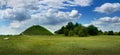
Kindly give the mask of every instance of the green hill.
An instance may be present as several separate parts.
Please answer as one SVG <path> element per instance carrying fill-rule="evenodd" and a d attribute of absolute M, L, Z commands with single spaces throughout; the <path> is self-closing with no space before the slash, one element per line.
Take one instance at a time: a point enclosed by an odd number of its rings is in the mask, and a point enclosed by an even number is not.
<path fill-rule="evenodd" d="M 34 25 L 30 27 L 20 34 L 23 35 L 52 35 L 52 33 L 50 31 L 43 27 L 38 25 Z"/>

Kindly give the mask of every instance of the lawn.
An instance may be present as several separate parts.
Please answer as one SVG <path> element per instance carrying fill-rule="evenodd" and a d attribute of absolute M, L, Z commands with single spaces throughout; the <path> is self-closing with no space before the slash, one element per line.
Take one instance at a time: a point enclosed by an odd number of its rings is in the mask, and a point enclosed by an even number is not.
<path fill-rule="evenodd" d="M 3 40 L 4 37 L 1 36 L 0 39 L 0 55 L 120 55 L 120 36 L 108 36 L 102 35 L 98 36 L 82 37 L 65 37 L 61 35 L 52 35 L 50 36 L 9 36 L 10 39 L 8 40 Z M 7 35 L 6 37 L 8 37 Z"/>

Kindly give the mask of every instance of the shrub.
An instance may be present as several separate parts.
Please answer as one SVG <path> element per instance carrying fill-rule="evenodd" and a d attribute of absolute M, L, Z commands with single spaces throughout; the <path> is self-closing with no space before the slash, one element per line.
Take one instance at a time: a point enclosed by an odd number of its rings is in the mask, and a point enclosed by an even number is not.
<path fill-rule="evenodd" d="M 69 36 L 73 36 L 74 34 L 73 30 L 70 30 L 68 33 Z"/>
<path fill-rule="evenodd" d="M 98 35 L 99 31 L 98 32 L 98 28 L 93 25 L 91 25 L 87 27 L 87 31 L 89 35 Z"/>
<path fill-rule="evenodd" d="M 88 34 L 86 28 L 81 28 L 78 33 L 78 36 L 83 37 L 87 36 Z"/>

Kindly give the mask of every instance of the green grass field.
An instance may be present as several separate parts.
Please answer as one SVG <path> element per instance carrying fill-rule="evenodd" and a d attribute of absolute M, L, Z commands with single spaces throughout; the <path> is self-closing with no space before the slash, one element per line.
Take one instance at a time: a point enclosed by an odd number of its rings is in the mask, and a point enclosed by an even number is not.
<path fill-rule="evenodd" d="M 120 36 L 98 36 L 82 37 L 66 37 L 59 35 L 54 35 L 52 36 L 20 36 L 8 37 L 11 39 L 7 40 L 3 40 L 4 37 L 0 37 L 0 55 L 120 55 Z"/>

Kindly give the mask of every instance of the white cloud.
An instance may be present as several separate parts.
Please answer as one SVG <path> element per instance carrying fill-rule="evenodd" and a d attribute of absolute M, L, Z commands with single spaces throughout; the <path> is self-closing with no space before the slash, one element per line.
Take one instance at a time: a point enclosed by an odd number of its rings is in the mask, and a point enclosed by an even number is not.
<path fill-rule="evenodd" d="M 1 7 L 5 9 L 1 9 L 0 7 L 0 14 L 0 19 L 6 20 L 10 20 L 10 22 L 6 22 L 10 24 L 3 24 L 3 26 L 0 26 L 0 30 L 3 30 L 1 31 L 0 32 L 0 34 L 17 34 L 21 32 L 30 26 L 35 24 L 37 25 L 41 25 L 47 28 L 53 32 L 58 29 L 62 26 L 66 24 L 66 23 L 70 21 L 74 22 L 81 17 L 81 13 L 80 13 L 76 10 L 71 10 L 71 12 L 66 12 L 58 10 L 61 9 L 66 9 L 65 5 L 66 6 L 82 6 L 82 7 L 86 6 L 90 6 L 92 1 L 93 0 L 73 0 L 75 1 L 67 0 L 53 0 L 55 1 L 51 0 L 0 0 L 0 6 Z M 4 7 L 3 6 L 4 4 Z M 5 27 L 7 28 L 4 28 Z M 6 31 L 7 30 L 9 31 Z"/>
<path fill-rule="evenodd" d="M 77 10 L 72 10 L 70 14 L 69 15 L 69 16 L 73 17 L 77 17 L 82 14 L 79 14 Z"/>
<path fill-rule="evenodd" d="M 1 14 L 0 19 L 3 19 L 7 17 L 11 17 L 13 15 L 9 13 L 11 13 L 11 9 L 5 9 L 7 10 L 2 11 L 4 10 L 0 10 L 0 16 Z"/>
<path fill-rule="evenodd" d="M 103 30 L 104 31 L 108 31 L 112 30 L 116 31 L 120 31 L 120 17 L 114 16 L 116 17 L 103 17 L 93 21 L 92 21 L 91 25 L 92 24 L 98 27 L 98 28 Z"/>
<path fill-rule="evenodd" d="M 30 19 L 30 14 L 27 12 L 28 11 L 22 8 L 17 8 L 19 9 L 15 8 L 17 9 L 13 9 L 7 8 L 9 9 L 1 10 L 0 11 L 0 16 L 1 14 L 0 19 L 7 19 L 12 20 L 23 21 L 27 19 Z"/>
<path fill-rule="evenodd" d="M 19 31 L 15 31 L 17 30 L 10 28 L 12 27 L 0 26 L 0 35 L 3 34 L 1 35 L 5 34 L 3 35 L 14 34 L 19 34 L 17 32 Z"/>
<path fill-rule="evenodd" d="M 7 18 L 11 18 L 15 20 L 23 21 L 23 19 L 31 18 L 30 17 L 31 15 L 35 13 L 41 13 L 42 11 L 46 11 L 50 9 L 58 10 L 61 9 L 66 8 L 64 6 L 78 5 L 81 6 L 89 6 L 91 4 L 92 0 L 73 0 L 75 1 L 67 0 L 54 0 L 56 1 L 50 0 L 28 0 L 30 1 L 26 0 L 0 0 L 2 4 L 0 5 L 5 5 L 4 10 L 1 10 L 0 8 L 1 19 L 4 18 L 2 19 Z M 66 2 L 68 3 L 63 3 Z"/>
<path fill-rule="evenodd" d="M 30 17 L 33 19 L 38 19 L 40 23 L 41 21 L 42 23 L 40 24 L 44 24 L 48 25 L 46 24 L 53 25 L 66 22 L 67 20 L 67 22 L 70 21 L 74 21 L 78 19 L 81 15 L 80 13 L 76 13 L 72 16 L 68 16 L 72 13 L 73 13 L 73 9 L 71 12 L 64 12 L 52 9 L 48 9 L 50 10 L 42 11 L 43 12 L 36 14 L 34 14 Z"/>
<path fill-rule="evenodd" d="M 77 10 L 73 10 L 70 12 L 64 12 L 56 10 L 54 10 L 50 9 L 46 11 L 42 11 L 41 13 L 31 15 L 31 19 L 28 19 L 23 21 L 19 21 L 13 20 L 15 21 L 11 22 L 9 26 L 8 26 L 10 30 L 13 30 L 17 32 L 9 31 L 8 29 L 10 35 L 11 33 L 14 34 L 18 34 L 25 30 L 27 28 L 35 24 L 36 25 L 41 25 L 45 27 L 51 31 L 52 32 L 53 32 L 58 29 L 62 26 L 67 24 L 67 22 L 72 21 L 70 22 L 75 22 L 76 20 L 80 18 L 81 14 L 79 13 L 74 12 L 76 13 L 72 12 L 74 11 L 78 11 Z M 68 16 L 72 13 L 76 14 L 75 15 L 75 17 L 73 16 Z"/>
<path fill-rule="evenodd" d="M 2 4 L 3 5 L 4 3 L 3 2 L 7 2 L 8 7 L 21 8 L 21 7 L 27 7 L 28 8 L 29 5 L 29 8 L 34 7 L 34 8 L 36 7 L 37 8 L 41 7 L 41 6 L 44 6 L 45 8 L 55 8 L 58 9 L 58 8 L 66 8 L 64 6 L 76 6 L 77 4 L 78 6 L 90 6 L 92 2 L 92 0 L 73 0 L 73 1 L 72 0 L 55 0 L 53 1 L 53 0 L 3 0 L 3 1 L 1 1 Z M 64 2 L 66 2 L 65 4 Z M 33 4 L 35 4 L 33 5 Z M 30 7 L 30 6 L 32 6 Z M 16 5 L 17 4 L 17 5 Z M 35 5 L 35 6 L 34 6 Z"/>
<path fill-rule="evenodd" d="M 5 4 L 5 0 L 0 0 L 0 6 L 4 5 Z"/>
<path fill-rule="evenodd" d="M 21 25 L 22 24 L 18 21 L 12 21 L 14 22 L 10 23 L 10 26 L 13 28 L 19 28 Z"/>
<path fill-rule="evenodd" d="M 82 6 L 90 6 L 92 1 L 93 0 L 72 0 L 74 1 L 70 0 L 54 0 L 56 1 L 50 0 L 41 0 L 40 3 L 41 4 L 47 4 L 49 6 L 47 7 L 58 8 L 66 8 L 63 6 L 77 6 L 75 5 Z M 64 3 L 65 2 L 67 3 Z"/>
<path fill-rule="evenodd" d="M 106 3 L 100 6 L 101 7 L 96 7 L 94 11 L 102 13 L 106 13 L 109 14 L 115 12 L 120 11 L 120 3 Z"/>
<path fill-rule="evenodd" d="M 73 1 L 69 1 L 72 5 L 73 6 L 77 5 L 85 7 L 83 6 L 90 6 L 92 2 L 92 0 L 75 0 Z"/>

